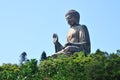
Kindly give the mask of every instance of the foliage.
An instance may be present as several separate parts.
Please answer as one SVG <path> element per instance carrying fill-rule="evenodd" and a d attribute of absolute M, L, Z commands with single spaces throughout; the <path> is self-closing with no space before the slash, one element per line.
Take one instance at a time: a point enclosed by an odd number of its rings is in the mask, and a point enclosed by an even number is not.
<path fill-rule="evenodd" d="M 46 52 L 44 50 L 41 55 L 41 60 L 39 61 L 43 61 L 43 60 L 47 59 Z"/>
<path fill-rule="evenodd" d="M 27 53 L 26 52 L 22 52 L 20 56 L 20 64 L 21 64 L 26 61 L 27 61 L 27 57 L 26 59 Z"/>
<path fill-rule="evenodd" d="M 36 59 L 32 59 L 29 61 L 25 62 L 25 63 L 20 65 L 12 64 L 4 64 L 1 66 L 0 67 L 0 80 L 119 80 L 120 78 L 120 60 L 119 51 L 116 52 L 118 53 L 113 53 L 109 54 L 98 49 L 95 53 L 92 53 L 86 56 L 85 55 L 83 52 L 79 52 L 75 53 L 69 57 L 63 54 L 57 55 L 59 56 L 55 59 L 54 59 L 51 57 L 45 60 L 42 60 L 37 66 L 38 61 Z"/>

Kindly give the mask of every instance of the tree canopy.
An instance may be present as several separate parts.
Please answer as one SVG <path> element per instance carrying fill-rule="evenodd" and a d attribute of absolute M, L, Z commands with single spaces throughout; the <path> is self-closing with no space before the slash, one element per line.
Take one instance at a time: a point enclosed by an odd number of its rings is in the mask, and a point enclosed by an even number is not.
<path fill-rule="evenodd" d="M 119 51 L 115 52 L 117 53 L 106 54 L 108 53 L 100 50 L 98 50 L 94 53 L 92 53 L 86 56 L 84 53 L 85 52 L 79 52 L 75 53 L 69 57 L 68 57 L 65 55 L 64 54 L 58 55 L 59 56 L 55 59 L 51 57 L 47 58 L 49 59 L 44 60 L 39 63 L 38 62 L 36 59 L 32 59 L 24 63 L 19 65 L 15 64 L 5 64 L 5 63 L 1 66 L 0 67 L 0 80 L 119 80 L 120 78 L 120 58 Z"/>

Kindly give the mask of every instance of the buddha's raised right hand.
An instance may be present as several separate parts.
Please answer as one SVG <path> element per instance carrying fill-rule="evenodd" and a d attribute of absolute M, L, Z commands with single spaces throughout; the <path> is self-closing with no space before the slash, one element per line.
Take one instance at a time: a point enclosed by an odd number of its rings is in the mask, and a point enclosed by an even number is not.
<path fill-rule="evenodd" d="M 58 36 L 55 32 L 53 35 L 53 42 L 54 44 L 58 43 Z"/>

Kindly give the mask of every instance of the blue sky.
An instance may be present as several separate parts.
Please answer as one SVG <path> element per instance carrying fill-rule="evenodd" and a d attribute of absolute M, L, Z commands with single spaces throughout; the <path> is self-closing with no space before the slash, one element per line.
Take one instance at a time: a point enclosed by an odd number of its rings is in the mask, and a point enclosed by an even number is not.
<path fill-rule="evenodd" d="M 46 51 L 47 55 L 50 55 L 54 53 L 54 46 L 52 42 L 52 37 L 53 33 L 57 33 L 59 37 L 59 41 L 64 45 L 66 42 L 66 35 L 69 30 L 69 26 L 66 21 L 65 18 L 65 14 L 68 10 L 73 9 L 77 10 L 80 14 L 81 19 L 80 20 L 80 24 L 85 24 L 88 28 L 90 35 L 91 43 L 92 49 L 91 47 L 92 52 L 95 52 L 97 48 L 110 53 L 114 52 L 118 49 L 120 48 L 120 36 L 119 38 L 120 30 L 120 4 L 119 6 L 120 1 L 118 0 L 63 0 L 65 1 L 57 0 L 0 0 L 0 64 L 5 63 L 19 63 L 19 55 L 24 51 L 28 54 L 28 58 L 30 59 L 35 58 L 39 61 L 42 51 Z"/>

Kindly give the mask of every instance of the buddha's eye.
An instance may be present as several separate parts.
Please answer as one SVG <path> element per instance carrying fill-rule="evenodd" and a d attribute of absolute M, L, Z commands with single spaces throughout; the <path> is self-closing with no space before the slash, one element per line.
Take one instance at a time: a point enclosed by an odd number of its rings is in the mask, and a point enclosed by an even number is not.
<path fill-rule="evenodd" d="M 67 15 L 66 18 L 68 20 L 72 18 L 70 15 Z"/>

